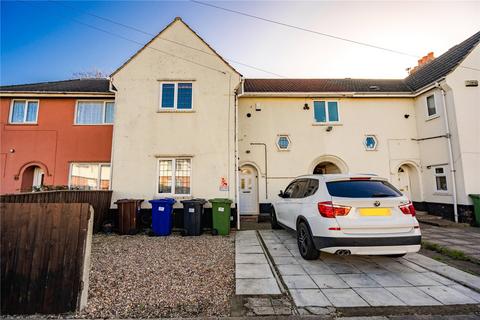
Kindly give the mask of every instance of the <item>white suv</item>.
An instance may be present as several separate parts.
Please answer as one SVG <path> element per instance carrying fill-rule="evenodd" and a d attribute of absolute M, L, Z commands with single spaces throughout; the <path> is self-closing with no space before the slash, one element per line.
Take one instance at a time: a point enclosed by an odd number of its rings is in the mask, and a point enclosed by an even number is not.
<path fill-rule="evenodd" d="M 400 256 L 410 252 L 419 252 L 421 243 L 421 235 L 413 204 L 385 179 L 372 175 L 359 175 L 332 174 L 328 175 L 310 175 L 298 177 L 288 185 L 285 191 L 279 193 L 280 199 L 272 204 L 271 220 L 272 228 L 277 229 L 282 227 L 296 231 L 298 247 L 303 258 L 308 260 L 317 259 L 321 251 L 342 255 L 356 254 L 363 255 L 377 255 Z"/>

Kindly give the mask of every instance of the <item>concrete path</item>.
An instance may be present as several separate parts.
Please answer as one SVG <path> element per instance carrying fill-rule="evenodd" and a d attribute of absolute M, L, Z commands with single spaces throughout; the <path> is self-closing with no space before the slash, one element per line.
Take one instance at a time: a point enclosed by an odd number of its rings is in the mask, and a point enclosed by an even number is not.
<path fill-rule="evenodd" d="M 480 293 L 466 287 L 435 272 L 439 265 L 428 268 L 418 265 L 426 262 L 416 255 L 406 258 L 395 258 L 368 256 L 353 256 L 343 257 L 322 253 L 320 259 L 313 261 L 307 261 L 302 258 L 298 250 L 295 237 L 290 233 L 284 230 L 261 230 L 259 232 L 274 262 L 275 266 L 294 301 L 297 307 L 325 307 L 330 306 L 341 307 L 384 306 L 425 306 L 467 304 L 480 304 Z M 472 276 L 471 280 L 479 281 L 479 277 Z"/>
<path fill-rule="evenodd" d="M 235 236 L 235 252 L 236 292 L 237 295 L 270 295 L 281 294 L 279 287 L 257 236 L 257 232 L 253 230 L 247 231 L 238 231 Z"/>
<path fill-rule="evenodd" d="M 422 240 L 454 250 L 463 252 L 466 255 L 480 262 L 480 228 L 472 227 L 455 228 L 451 227 L 446 228 L 422 224 L 421 228 L 422 232 Z"/>

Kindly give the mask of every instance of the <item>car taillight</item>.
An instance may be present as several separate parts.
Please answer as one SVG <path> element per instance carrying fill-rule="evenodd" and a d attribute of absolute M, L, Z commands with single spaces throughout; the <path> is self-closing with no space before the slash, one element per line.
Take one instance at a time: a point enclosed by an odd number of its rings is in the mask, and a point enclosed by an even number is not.
<path fill-rule="evenodd" d="M 411 217 L 415 217 L 416 214 L 415 209 L 412 203 L 410 202 L 407 204 L 399 206 L 400 209 L 404 214 L 408 214 L 413 216 Z"/>
<path fill-rule="evenodd" d="M 338 205 L 334 205 L 331 201 L 326 201 L 324 202 L 319 202 L 317 206 L 318 206 L 318 210 L 320 214 L 324 217 L 329 218 L 334 218 L 337 216 L 344 216 L 348 214 L 351 208 L 352 207 Z"/>

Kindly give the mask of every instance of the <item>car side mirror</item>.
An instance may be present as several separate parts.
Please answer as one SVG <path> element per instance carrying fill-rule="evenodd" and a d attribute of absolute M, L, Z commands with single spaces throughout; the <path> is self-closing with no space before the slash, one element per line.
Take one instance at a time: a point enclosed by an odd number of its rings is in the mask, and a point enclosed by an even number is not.
<path fill-rule="evenodd" d="M 284 195 L 283 190 L 280 190 L 279 194 L 278 195 L 280 198 L 284 198 Z"/>

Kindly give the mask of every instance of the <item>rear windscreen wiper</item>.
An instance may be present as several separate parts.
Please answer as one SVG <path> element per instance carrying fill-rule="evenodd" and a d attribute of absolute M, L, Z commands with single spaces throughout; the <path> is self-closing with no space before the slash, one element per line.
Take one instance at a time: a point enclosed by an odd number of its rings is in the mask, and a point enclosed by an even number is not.
<path fill-rule="evenodd" d="M 372 194 L 371 197 L 389 197 L 393 196 L 391 194 L 381 193 L 374 193 L 376 194 Z"/>

